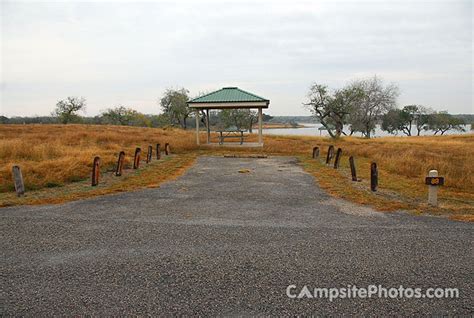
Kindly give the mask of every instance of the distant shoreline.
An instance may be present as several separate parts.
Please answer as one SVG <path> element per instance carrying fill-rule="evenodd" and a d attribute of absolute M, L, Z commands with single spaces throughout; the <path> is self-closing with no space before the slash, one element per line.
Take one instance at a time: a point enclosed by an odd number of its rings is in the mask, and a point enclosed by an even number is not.
<path fill-rule="evenodd" d="M 262 124 L 263 129 L 283 129 L 302 128 L 307 128 L 307 126 L 300 124 L 293 125 L 289 123 L 263 123 L 263 126 Z M 258 125 L 256 125 L 252 128 L 257 129 L 258 129 Z"/>

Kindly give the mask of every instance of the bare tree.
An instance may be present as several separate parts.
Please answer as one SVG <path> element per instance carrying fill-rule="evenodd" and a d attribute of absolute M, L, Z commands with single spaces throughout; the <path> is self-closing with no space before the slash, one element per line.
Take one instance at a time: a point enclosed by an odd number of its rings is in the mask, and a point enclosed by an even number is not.
<path fill-rule="evenodd" d="M 382 80 L 375 76 L 373 78 L 354 81 L 351 85 L 352 88 L 362 91 L 364 96 L 360 100 L 357 107 L 354 111 L 353 116 L 354 120 L 352 124 L 360 129 L 366 138 L 370 138 L 372 132 L 375 128 L 377 122 L 381 117 L 384 114 L 395 107 L 397 98 L 399 94 L 398 88 L 395 84 L 384 85 Z"/>

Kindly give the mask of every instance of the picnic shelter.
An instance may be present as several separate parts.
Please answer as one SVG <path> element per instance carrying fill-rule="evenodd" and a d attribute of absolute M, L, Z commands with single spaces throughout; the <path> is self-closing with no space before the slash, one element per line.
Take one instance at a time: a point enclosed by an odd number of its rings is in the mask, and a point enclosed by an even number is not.
<path fill-rule="evenodd" d="M 215 131 L 218 133 L 219 143 L 212 145 L 253 146 L 263 146 L 262 124 L 263 110 L 268 108 L 270 101 L 254 94 L 235 87 L 225 87 L 218 90 L 193 99 L 188 102 L 189 107 L 195 110 L 196 126 L 196 139 L 198 146 L 200 143 L 199 135 L 200 131 L 199 124 L 200 120 L 199 111 L 205 111 L 206 115 L 206 144 L 211 145 L 210 136 L 211 134 L 209 122 L 209 110 L 239 109 L 258 109 L 258 143 L 244 143 L 244 130 L 223 130 Z M 231 138 L 238 139 L 241 143 L 231 142 L 225 142 Z"/>

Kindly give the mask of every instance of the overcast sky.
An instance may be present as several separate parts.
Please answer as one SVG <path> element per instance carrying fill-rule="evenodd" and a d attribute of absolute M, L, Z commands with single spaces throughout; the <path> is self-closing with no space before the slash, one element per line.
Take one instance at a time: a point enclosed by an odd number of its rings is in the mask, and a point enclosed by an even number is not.
<path fill-rule="evenodd" d="M 70 96 L 84 96 L 87 100 L 87 115 L 92 116 L 107 108 L 124 105 L 145 113 L 158 113 L 157 100 L 166 88 L 186 87 L 192 96 L 226 86 L 236 86 L 271 100 L 268 112 L 273 115 L 305 115 L 310 113 L 301 106 L 311 82 L 323 83 L 335 88 L 341 87 L 352 79 L 378 75 L 388 82 L 396 82 L 400 88 L 399 106 L 410 104 L 421 104 L 454 113 L 474 113 L 472 73 L 473 36 L 472 31 L 473 9 L 471 1 L 399 1 L 256 1 L 107 1 L 59 2 L 1 1 L 1 98 L 0 115 L 11 116 L 49 115 L 58 100 Z"/>

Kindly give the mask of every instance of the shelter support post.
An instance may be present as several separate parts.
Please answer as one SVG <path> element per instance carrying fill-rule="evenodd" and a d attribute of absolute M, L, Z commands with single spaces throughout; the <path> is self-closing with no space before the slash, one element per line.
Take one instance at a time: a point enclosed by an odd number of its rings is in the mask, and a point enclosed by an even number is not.
<path fill-rule="evenodd" d="M 210 128 L 209 123 L 210 125 L 209 114 L 209 109 L 206 109 L 206 119 L 207 135 L 207 144 L 211 143 L 210 142 Z"/>
<path fill-rule="evenodd" d="M 258 108 L 258 140 L 259 144 L 262 144 L 263 142 L 262 119 L 262 108 Z"/>
<path fill-rule="evenodd" d="M 199 111 L 200 110 L 196 109 L 195 117 L 196 119 L 196 137 L 197 145 L 200 145 L 199 132 Z"/>

